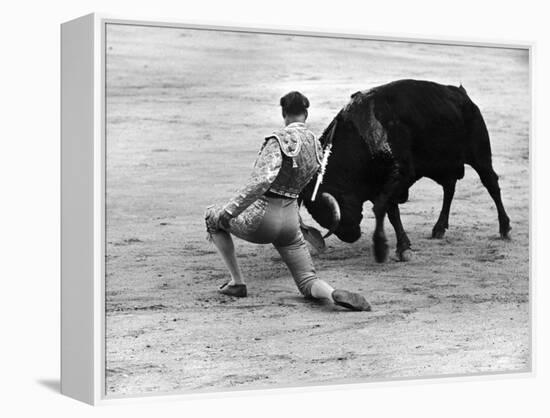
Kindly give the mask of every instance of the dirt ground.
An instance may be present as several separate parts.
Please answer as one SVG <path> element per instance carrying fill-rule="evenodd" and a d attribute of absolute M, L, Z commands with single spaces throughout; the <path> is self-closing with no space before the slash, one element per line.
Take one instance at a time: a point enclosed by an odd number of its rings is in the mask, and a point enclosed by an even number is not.
<path fill-rule="evenodd" d="M 519 50 L 251 34 L 109 25 L 107 31 L 106 391 L 110 395 L 199 390 L 220 390 L 494 372 L 524 371 L 530 368 L 529 283 L 529 103 L 528 52 Z M 467 167 L 465 178 L 458 183 L 446 237 L 440 241 L 429 238 L 442 202 L 442 189 L 430 180 L 421 180 L 411 189 L 409 202 L 401 206 L 403 221 L 415 251 L 413 261 L 376 264 L 371 251 L 373 220 L 370 204 L 365 204 L 362 239 L 351 245 L 329 237 L 326 252 L 313 258 L 320 276 L 336 286 L 364 293 L 374 311 L 357 313 L 303 299 L 273 248 L 236 241 L 239 258 L 248 281 L 249 298 L 233 299 L 218 295 L 217 288 L 229 277 L 220 258 L 205 237 L 202 213 L 208 204 L 225 201 L 246 179 L 264 136 L 282 124 L 278 98 L 290 90 L 299 89 L 311 99 L 310 128 L 319 134 L 353 92 L 401 78 L 427 79 L 446 84 L 463 84 L 486 118 L 492 141 L 494 168 L 499 174 L 504 203 L 512 222 L 512 241 L 499 240 L 495 206 L 473 170 Z M 385 223 L 391 247 L 396 245 L 392 228 Z"/>

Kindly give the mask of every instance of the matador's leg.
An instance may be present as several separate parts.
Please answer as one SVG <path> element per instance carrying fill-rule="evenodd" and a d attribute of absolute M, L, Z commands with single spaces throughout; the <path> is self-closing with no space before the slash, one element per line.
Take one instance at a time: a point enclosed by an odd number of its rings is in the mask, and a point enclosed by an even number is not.
<path fill-rule="evenodd" d="M 207 237 L 215 246 L 222 257 L 231 275 L 231 281 L 227 284 L 232 285 L 244 285 L 244 280 L 236 257 L 234 244 L 231 236 L 228 230 L 222 229 L 223 228 L 220 224 L 220 219 L 221 207 L 214 205 L 207 208 L 205 215 L 207 233 Z"/>
<path fill-rule="evenodd" d="M 230 273 L 231 277 L 230 285 L 241 284 L 245 284 L 245 282 L 236 257 L 234 244 L 230 234 L 221 229 L 211 233 L 211 238 L 218 251 L 222 257 Z"/>
<path fill-rule="evenodd" d="M 266 211 L 267 203 L 266 199 L 258 199 L 237 217 L 223 220 L 223 208 L 218 205 L 210 206 L 205 213 L 206 225 L 209 240 L 213 242 L 229 270 L 231 277 L 231 281 L 223 285 L 220 289 L 222 293 L 234 296 L 246 296 L 246 289 L 245 282 L 236 257 L 232 236 L 233 235 L 248 241 L 261 243 L 263 238 L 270 242 L 271 237 L 264 237 L 261 231 L 258 230 Z"/>
<path fill-rule="evenodd" d="M 339 289 L 335 289 L 325 281 L 318 278 L 315 271 L 311 257 L 301 232 L 298 230 L 296 238 L 286 245 L 275 244 L 276 249 L 280 253 L 283 260 L 289 269 L 301 293 L 306 297 L 318 299 L 326 299 L 352 310 L 367 311 L 371 309 L 369 304 L 362 295 L 344 290 Z"/>

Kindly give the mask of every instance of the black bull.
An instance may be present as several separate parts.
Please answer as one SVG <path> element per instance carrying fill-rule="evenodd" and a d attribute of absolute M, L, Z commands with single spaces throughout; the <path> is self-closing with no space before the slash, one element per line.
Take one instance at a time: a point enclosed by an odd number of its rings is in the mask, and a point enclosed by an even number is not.
<path fill-rule="evenodd" d="M 315 201 L 311 200 L 316 178 L 302 192 L 300 199 L 317 222 L 345 242 L 353 242 L 359 239 L 361 232 L 362 209 L 364 201 L 372 201 L 376 224 L 373 236 L 375 259 L 380 262 L 386 261 L 388 249 L 383 223 L 386 213 L 395 230 L 397 241 L 396 255 L 402 260 L 407 260 L 410 254 L 410 242 L 402 225 L 398 205 L 407 201 L 409 188 L 422 177 L 431 178 L 443 187 L 443 203 L 441 213 L 432 231 L 432 238 L 442 238 L 447 228 L 450 208 L 457 180 L 464 177 L 464 164 L 469 164 L 478 174 L 483 184 L 496 204 L 501 236 L 507 239 L 511 229 L 509 220 L 502 203 L 498 177 L 493 169 L 489 134 L 479 109 L 471 100 L 463 87 L 447 86 L 425 81 L 402 80 L 353 94 L 350 101 L 337 115 L 320 138 L 323 148 L 332 141 L 332 150 L 323 180 Z"/>

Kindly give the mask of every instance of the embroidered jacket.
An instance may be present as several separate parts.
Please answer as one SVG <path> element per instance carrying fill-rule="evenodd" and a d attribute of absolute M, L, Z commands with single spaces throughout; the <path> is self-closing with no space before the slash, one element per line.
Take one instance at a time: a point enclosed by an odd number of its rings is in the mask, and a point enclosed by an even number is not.
<path fill-rule="evenodd" d="M 321 145 L 313 133 L 306 128 L 305 124 L 296 122 L 288 125 L 268 136 L 266 138 L 255 163 L 253 171 L 247 184 L 224 206 L 224 210 L 233 216 L 237 216 L 256 200 L 269 190 L 277 194 L 293 198 L 297 198 L 302 189 L 307 185 L 319 168 L 322 155 Z"/>
<path fill-rule="evenodd" d="M 301 123 L 292 123 L 268 136 L 267 139 L 275 137 L 279 143 L 283 154 L 283 163 L 278 175 L 270 187 L 270 191 L 285 196 L 293 198 L 297 198 L 302 189 L 307 185 L 315 173 L 319 170 L 322 156 L 322 150 L 319 142 L 313 133 L 306 128 L 305 124 Z"/>

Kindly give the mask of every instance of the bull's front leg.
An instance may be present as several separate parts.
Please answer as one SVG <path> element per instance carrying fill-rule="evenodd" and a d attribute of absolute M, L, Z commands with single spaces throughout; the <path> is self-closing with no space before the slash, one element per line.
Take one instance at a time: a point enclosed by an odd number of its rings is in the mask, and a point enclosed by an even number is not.
<path fill-rule="evenodd" d="M 385 262 L 388 257 L 388 247 L 387 240 L 384 229 L 384 220 L 387 209 L 387 197 L 381 195 L 374 201 L 373 210 L 376 222 L 373 237 L 373 244 L 375 260 L 380 263 Z"/>
<path fill-rule="evenodd" d="M 393 203 L 400 185 L 408 184 L 405 180 L 408 177 L 404 176 L 405 170 L 400 170 L 400 166 L 394 161 L 387 181 L 382 189 L 382 192 L 374 199 L 373 211 L 375 216 L 376 222 L 375 230 L 373 234 L 374 254 L 377 262 L 383 262 L 387 260 L 388 254 L 388 246 L 384 228 L 384 219 L 387 211 L 392 211 L 390 220 L 399 220 L 400 229 L 405 237 L 406 237 L 400 221 L 397 205 Z M 402 240 L 402 246 L 410 246 L 407 237 L 406 241 Z"/>
<path fill-rule="evenodd" d="M 387 211 L 389 220 L 395 230 L 397 243 L 396 248 L 396 254 L 399 261 L 408 261 L 412 258 L 412 254 L 410 241 L 404 229 L 401 221 L 399 208 L 397 203 L 389 203 Z"/>

